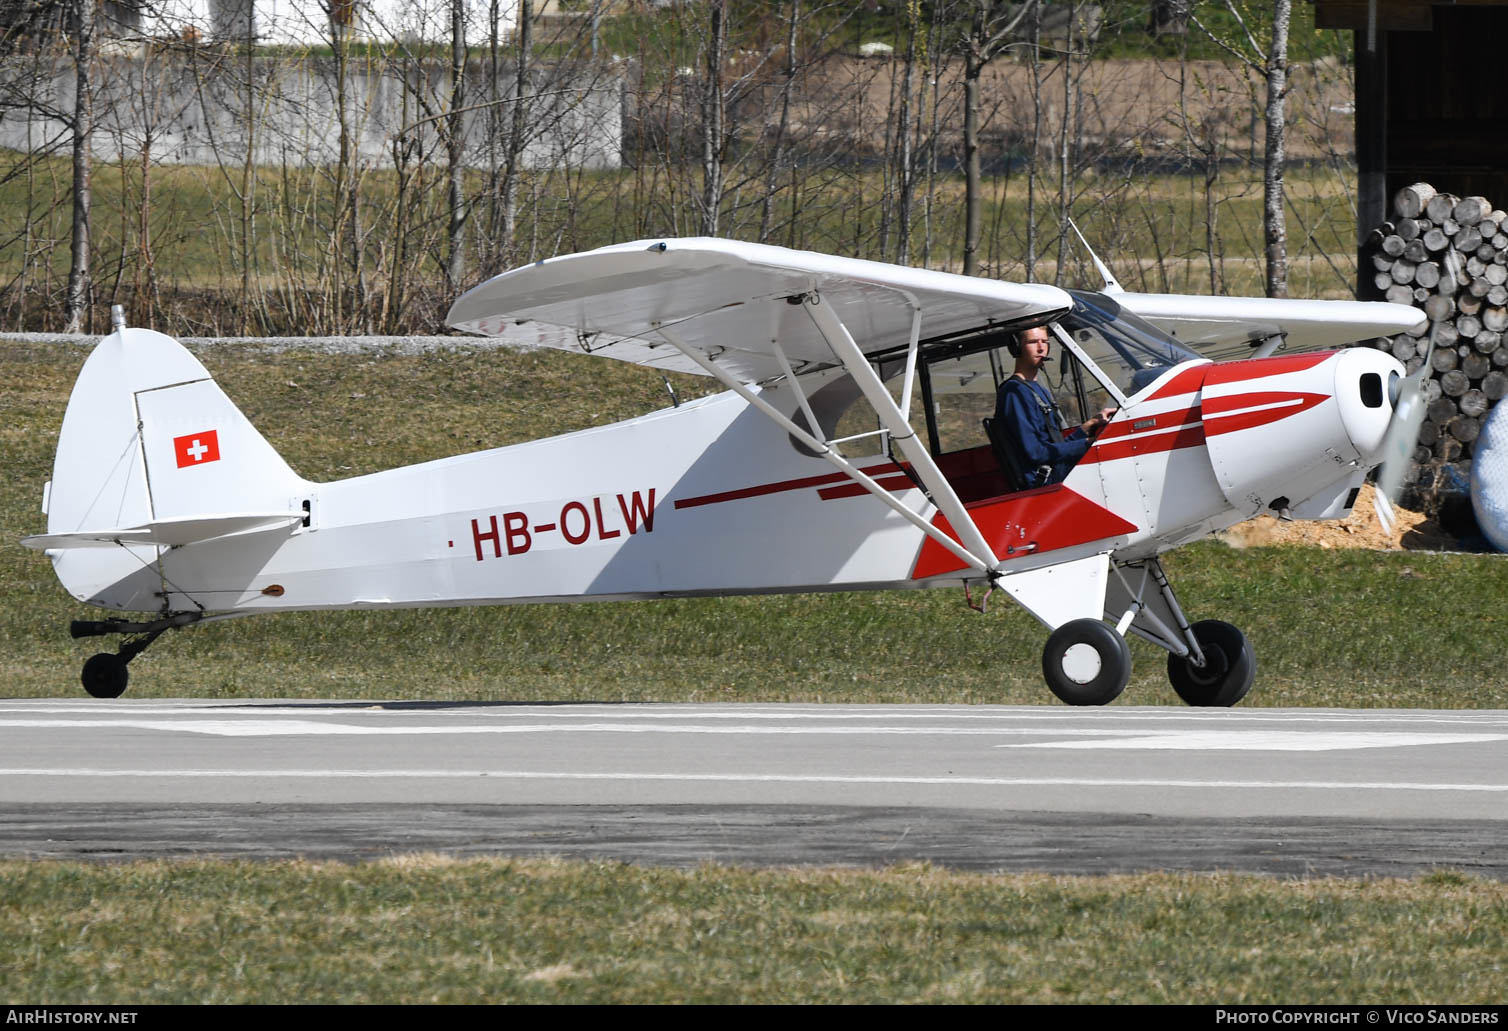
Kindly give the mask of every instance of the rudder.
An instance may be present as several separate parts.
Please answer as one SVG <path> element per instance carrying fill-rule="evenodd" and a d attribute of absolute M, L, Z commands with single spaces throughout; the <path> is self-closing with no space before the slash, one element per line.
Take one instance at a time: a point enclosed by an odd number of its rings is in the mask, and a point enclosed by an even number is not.
<path fill-rule="evenodd" d="M 86 360 L 72 391 L 62 424 L 47 503 L 49 535 L 134 527 L 199 516 L 288 511 L 311 485 L 300 479 L 222 391 L 202 364 L 176 340 L 151 330 L 124 328 L 104 338 Z M 138 572 L 157 555 L 153 544 L 116 548 L 51 551 L 59 578 L 78 599 L 121 608 L 126 599 L 113 597 L 107 588 Z"/>

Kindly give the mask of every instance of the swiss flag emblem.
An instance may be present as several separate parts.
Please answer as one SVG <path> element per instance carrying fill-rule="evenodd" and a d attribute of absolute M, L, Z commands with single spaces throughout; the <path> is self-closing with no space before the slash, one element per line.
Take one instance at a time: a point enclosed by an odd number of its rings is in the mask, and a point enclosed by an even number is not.
<path fill-rule="evenodd" d="M 217 434 L 215 430 L 175 437 L 173 442 L 178 467 L 180 468 L 218 461 L 220 457 Z"/>

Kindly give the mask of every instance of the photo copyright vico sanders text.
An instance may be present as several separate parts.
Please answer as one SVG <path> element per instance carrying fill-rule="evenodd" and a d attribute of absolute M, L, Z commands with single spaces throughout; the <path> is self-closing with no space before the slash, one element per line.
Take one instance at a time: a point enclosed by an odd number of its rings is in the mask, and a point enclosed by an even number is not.
<path fill-rule="evenodd" d="M 1352 1009 L 1217 1009 L 1215 1023 L 1220 1024 L 1245 1025 L 1269 1024 L 1282 1025 L 1325 1024 L 1402 1025 L 1498 1025 L 1500 1012 L 1496 1009 L 1417 1008 L 1401 1009 L 1382 1007 L 1364 1007 Z"/>

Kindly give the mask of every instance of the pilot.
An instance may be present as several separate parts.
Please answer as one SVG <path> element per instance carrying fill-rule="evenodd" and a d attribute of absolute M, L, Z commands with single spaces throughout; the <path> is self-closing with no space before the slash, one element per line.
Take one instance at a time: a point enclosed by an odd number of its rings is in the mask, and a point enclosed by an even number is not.
<path fill-rule="evenodd" d="M 1037 381 L 1039 371 L 1050 358 L 1050 339 L 1047 327 L 1039 326 L 1020 331 L 1016 336 L 1014 372 L 998 388 L 995 419 L 1016 447 L 1021 466 L 1026 472 L 1029 488 L 1062 481 L 1087 450 L 1093 438 L 1108 424 L 1117 409 L 1110 406 L 1078 426 L 1065 430 L 1061 413 L 1046 386 Z"/>

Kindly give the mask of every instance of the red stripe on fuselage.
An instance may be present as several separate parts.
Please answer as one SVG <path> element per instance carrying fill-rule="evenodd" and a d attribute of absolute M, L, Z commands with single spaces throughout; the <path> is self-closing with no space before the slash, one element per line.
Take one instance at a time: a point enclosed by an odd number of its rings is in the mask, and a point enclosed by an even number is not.
<path fill-rule="evenodd" d="M 1161 414 L 1147 419 L 1131 419 L 1108 428 L 1088 451 L 1080 463 L 1102 462 L 1199 446 L 1206 441 L 1200 406 L 1189 409 Z M 1109 431 L 1123 427 L 1139 427 L 1113 434 Z M 1150 420 L 1152 425 L 1143 425 Z"/>
<path fill-rule="evenodd" d="M 690 498 L 675 500 L 674 505 L 676 509 L 688 508 L 739 500 L 812 487 L 851 481 L 846 473 L 838 472 L 830 474 L 781 481 Z M 899 466 L 887 462 L 860 470 L 870 476 L 901 471 Z M 864 487 L 854 484 L 861 492 Z"/>
<path fill-rule="evenodd" d="M 1046 552 L 1136 532 L 1136 526 L 1060 483 L 1018 494 L 967 505 L 968 513 L 998 558 L 1005 559 Z M 915 580 L 966 569 L 964 562 L 930 537 L 924 540 L 911 576 Z M 957 541 L 957 537 L 947 519 L 940 512 L 933 515 L 932 524 Z"/>
<path fill-rule="evenodd" d="M 856 482 L 819 489 L 818 493 L 821 500 L 833 500 L 867 494 L 869 490 L 863 485 Z M 876 479 L 877 485 L 889 491 L 905 490 L 917 486 L 908 475 L 903 474 Z"/>

